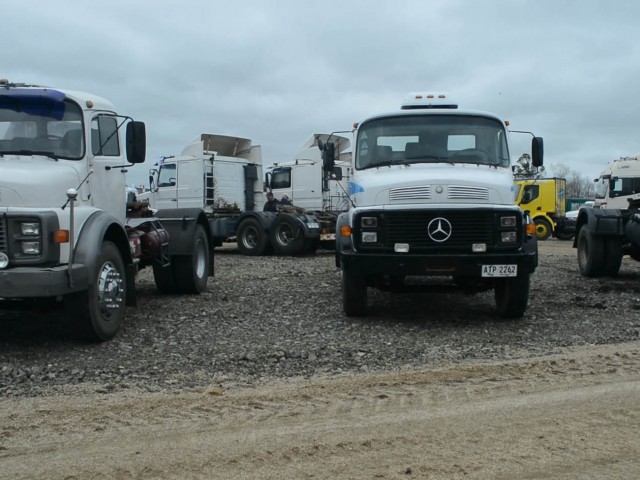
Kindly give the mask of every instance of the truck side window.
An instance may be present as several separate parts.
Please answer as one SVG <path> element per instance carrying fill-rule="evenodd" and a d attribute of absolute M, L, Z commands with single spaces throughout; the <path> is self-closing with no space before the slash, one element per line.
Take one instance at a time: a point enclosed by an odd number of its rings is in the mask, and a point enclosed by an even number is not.
<path fill-rule="evenodd" d="M 176 185 L 176 179 L 177 175 L 175 163 L 168 163 L 162 165 L 159 172 L 158 177 L 158 187 L 168 187 Z"/>
<path fill-rule="evenodd" d="M 117 118 L 105 115 L 100 115 L 92 120 L 91 127 L 91 133 L 92 153 L 97 156 L 120 156 L 120 151 L 117 128 Z"/>
<path fill-rule="evenodd" d="M 272 170 L 271 183 L 271 189 L 291 188 L 291 168 L 280 168 Z"/>
<path fill-rule="evenodd" d="M 530 203 L 531 202 L 539 197 L 539 185 L 525 185 L 522 198 L 522 204 Z"/>

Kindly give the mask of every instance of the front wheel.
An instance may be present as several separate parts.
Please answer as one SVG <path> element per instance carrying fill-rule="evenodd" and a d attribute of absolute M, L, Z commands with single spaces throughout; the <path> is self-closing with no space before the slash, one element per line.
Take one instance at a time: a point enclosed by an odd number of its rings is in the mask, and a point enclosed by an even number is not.
<path fill-rule="evenodd" d="M 65 310 L 74 323 L 75 335 L 83 340 L 96 341 L 104 341 L 112 339 L 118 331 L 125 316 L 126 284 L 125 266 L 119 250 L 113 242 L 105 241 L 102 246 L 98 261 L 96 273 L 87 290 L 69 295 L 65 297 Z"/>
<path fill-rule="evenodd" d="M 498 279 L 494 287 L 495 301 L 498 315 L 504 318 L 519 318 L 523 316 L 527 307 L 530 283 L 530 274 L 504 278 Z"/>
<path fill-rule="evenodd" d="M 540 217 L 534 219 L 536 230 L 536 237 L 540 240 L 546 240 L 550 237 L 552 232 L 552 228 L 550 222 L 544 218 Z"/>
<path fill-rule="evenodd" d="M 366 281 L 363 275 L 356 274 L 343 270 L 341 272 L 341 284 L 344 313 L 348 316 L 362 316 L 365 312 L 367 304 L 367 288 Z"/>

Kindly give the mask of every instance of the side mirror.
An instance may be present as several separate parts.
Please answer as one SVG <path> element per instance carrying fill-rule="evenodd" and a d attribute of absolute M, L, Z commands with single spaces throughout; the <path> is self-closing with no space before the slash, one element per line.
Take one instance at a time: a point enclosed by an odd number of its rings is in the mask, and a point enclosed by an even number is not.
<path fill-rule="evenodd" d="M 132 121 L 126 125 L 126 153 L 128 162 L 133 164 L 145 162 L 146 150 L 146 131 L 144 122 Z"/>
<path fill-rule="evenodd" d="M 541 167 L 543 164 L 544 149 L 543 146 L 543 137 L 534 137 L 532 140 L 532 145 L 531 149 L 532 153 L 532 165 L 535 167 Z"/>
<path fill-rule="evenodd" d="M 331 171 L 335 164 L 335 144 L 332 142 L 328 142 L 324 147 L 322 151 L 323 168 L 327 171 Z"/>

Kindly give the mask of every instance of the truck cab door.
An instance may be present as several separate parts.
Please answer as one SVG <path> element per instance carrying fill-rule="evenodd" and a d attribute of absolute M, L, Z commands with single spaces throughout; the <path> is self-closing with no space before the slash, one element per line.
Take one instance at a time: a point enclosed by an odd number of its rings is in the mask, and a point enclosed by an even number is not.
<path fill-rule="evenodd" d="M 323 205 L 322 192 L 322 166 L 320 162 L 304 163 L 296 165 L 292 168 L 292 193 L 290 196 L 293 200 L 294 205 L 310 210 L 321 210 Z"/>
<path fill-rule="evenodd" d="M 160 167 L 158 175 L 157 188 L 154 197 L 154 203 L 153 207 L 161 210 L 173 208 L 177 208 L 177 164 L 174 162 L 165 162 Z"/>
<path fill-rule="evenodd" d="M 177 208 L 203 208 L 204 202 L 204 177 L 203 164 L 202 159 L 194 158 L 187 160 L 180 160 L 178 164 L 177 189 Z"/>

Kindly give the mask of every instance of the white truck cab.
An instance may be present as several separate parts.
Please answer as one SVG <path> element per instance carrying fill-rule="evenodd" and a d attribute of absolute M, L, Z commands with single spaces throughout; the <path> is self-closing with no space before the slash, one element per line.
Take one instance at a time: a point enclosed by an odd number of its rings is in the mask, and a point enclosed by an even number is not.
<path fill-rule="evenodd" d="M 367 303 L 367 287 L 394 290 L 416 290 L 412 277 L 441 280 L 448 279 L 451 287 L 474 291 L 494 289 L 499 314 L 506 317 L 522 317 L 528 301 L 529 276 L 537 266 L 537 246 L 534 227 L 530 219 L 514 202 L 514 186 L 506 123 L 494 114 L 461 109 L 447 94 L 419 92 L 408 95 L 399 111 L 374 115 L 357 124 L 354 134 L 353 170 L 350 181 L 351 208 L 338 218 L 336 263 L 342 270 L 343 307 L 347 315 L 364 315 Z M 534 165 L 542 166 L 542 138 L 533 137 L 532 156 Z"/>
<path fill-rule="evenodd" d="M 629 207 L 629 201 L 636 201 L 640 200 L 640 154 L 634 156 L 622 157 L 609 163 L 607 167 L 596 181 L 595 208 L 620 209 L 625 209 Z"/>

